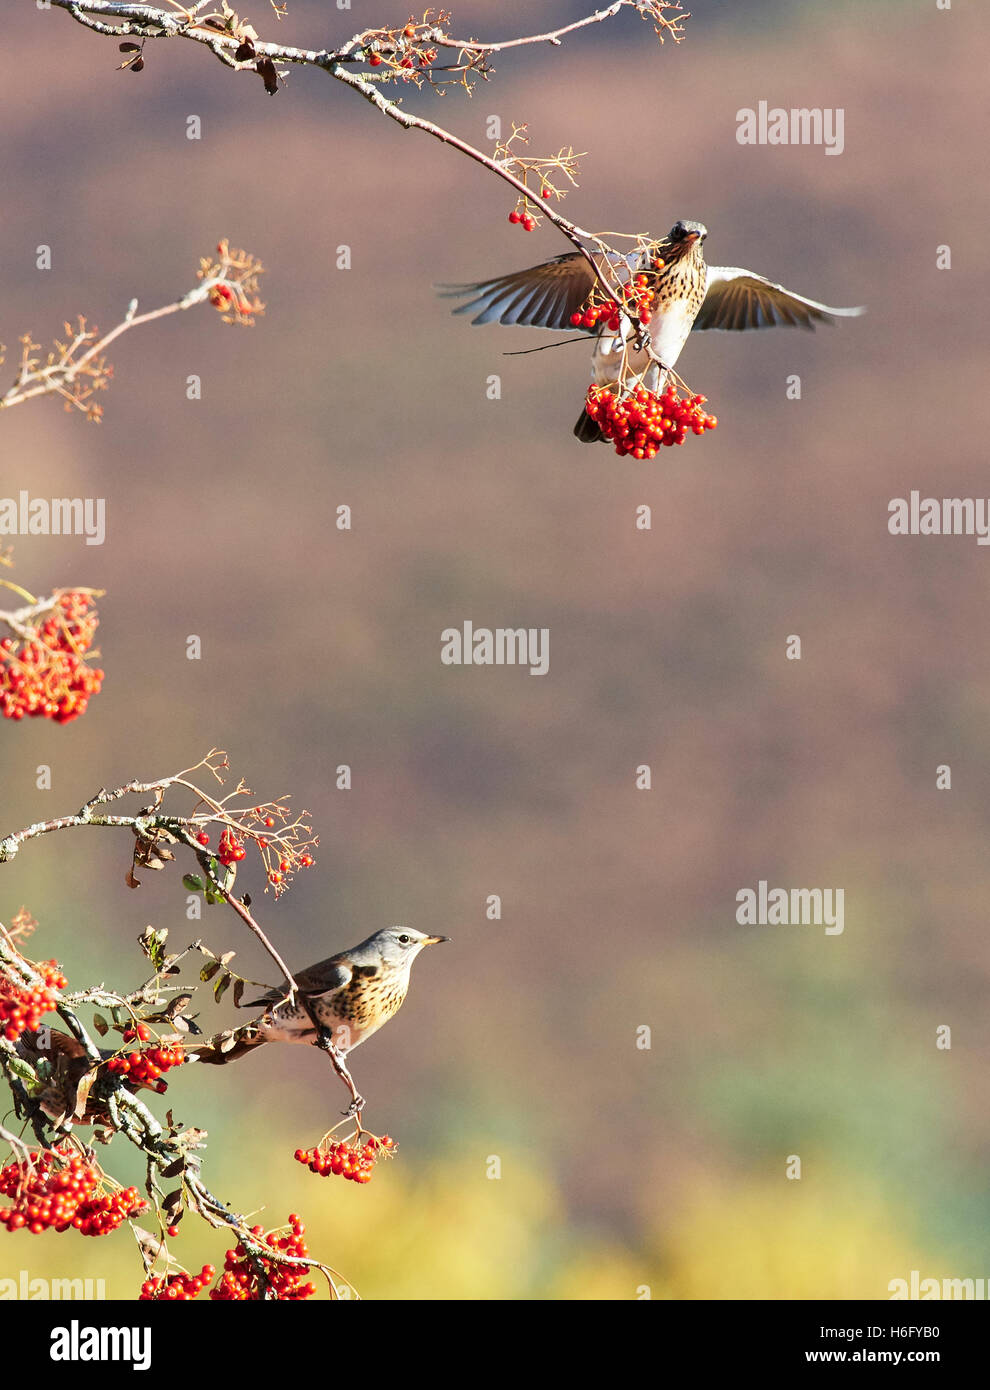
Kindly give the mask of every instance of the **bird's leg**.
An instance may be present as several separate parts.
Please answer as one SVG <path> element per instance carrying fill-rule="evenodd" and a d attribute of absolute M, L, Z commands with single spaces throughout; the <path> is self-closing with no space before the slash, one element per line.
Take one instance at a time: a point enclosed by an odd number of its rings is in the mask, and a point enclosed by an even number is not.
<path fill-rule="evenodd" d="M 348 1118 L 357 1118 L 360 1124 L 360 1115 L 366 1102 L 359 1094 L 342 1055 L 337 1048 L 333 1040 L 332 1030 L 321 1025 L 317 1029 L 314 1045 L 327 1053 L 337 1074 L 345 1083 L 350 1091 L 352 1099 L 348 1109 L 343 1113 Z"/>

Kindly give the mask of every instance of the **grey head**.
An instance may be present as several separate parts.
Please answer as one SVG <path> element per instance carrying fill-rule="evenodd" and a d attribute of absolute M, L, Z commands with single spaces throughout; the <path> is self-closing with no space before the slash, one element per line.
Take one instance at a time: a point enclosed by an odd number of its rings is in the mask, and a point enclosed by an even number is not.
<path fill-rule="evenodd" d="M 675 244 L 684 244 L 688 246 L 698 243 L 703 243 L 709 233 L 705 225 L 697 221 L 685 220 L 678 220 L 671 229 L 668 237 L 669 241 Z"/>
<path fill-rule="evenodd" d="M 440 935 L 430 935 L 413 928 L 397 925 L 380 930 L 345 955 L 352 964 L 369 965 L 380 964 L 388 969 L 407 970 L 420 951 L 426 946 L 449 941 L 448 937 Z"/>

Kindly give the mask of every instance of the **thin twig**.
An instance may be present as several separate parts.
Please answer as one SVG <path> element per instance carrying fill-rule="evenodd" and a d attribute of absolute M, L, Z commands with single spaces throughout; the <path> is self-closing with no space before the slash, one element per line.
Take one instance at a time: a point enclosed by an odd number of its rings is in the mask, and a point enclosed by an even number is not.
<path fill-rule="evenodd" d="M 601 237 L 566 219 L 509 167 L 513 163 L 490 156 L 436 123 L 408 111 L 382 94 L 381 85 L 396 78 L 429 80 L 429 71 L 389 69 L 361 74 L 348 68 L 358 57 L 396 53 L 399 30 L 366 29 L 334 49 L 306 49 L 264 41 L 238 21 L 225 6 L 223 15 L 200 16 L 201 5 L 192 4 L 173 12 L 151 4 L 124 3 L 120 0 L 52 0 L 53 6 L 66 10 L 79 24 L 105 35 L 187 39 L 207 47 L 220 61 L 238 71 L 261 72 L 259 63 L 314 66 L 353 89 L 384 115 L 407 130 L 418 130 L 453 148 L 508 184 L 547 218 L 586 261 L 600 286 L 614 296 L 618 283 L 607 261 L 603 267 L 585 243 L 590 242 L 602 253 L 610 249 Z M 488 77 L 487 59 L 506 50 L 546 44 L 559 47 L 565 36 L 607 21 L 627 8 L 652 21 L 662 44 L 665 34 L 678 43 L 683 36 L 683 22 L 689 18 L 676 0 L 614 0 L 611 4 L 549 31 L 497 41 L 458 39 L 438 23 L 416 25 L 416 40 L 465 55 L 464 86 L 469 75 Z M 637 346 L 661 366 L 650 342 L 637 333 Z M 247 46 L 250 57 L 238 57 Z"/>

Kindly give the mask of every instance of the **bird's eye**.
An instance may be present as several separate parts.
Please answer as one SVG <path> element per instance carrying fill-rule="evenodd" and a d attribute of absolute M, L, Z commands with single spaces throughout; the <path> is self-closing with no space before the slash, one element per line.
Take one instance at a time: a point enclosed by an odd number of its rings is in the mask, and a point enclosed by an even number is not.
<path fill-rule="evenodd" d="M 400 944 L 409 944 L 411 940 L 410 936 L 407 934 L 401 934 L 398 938 Z"/>

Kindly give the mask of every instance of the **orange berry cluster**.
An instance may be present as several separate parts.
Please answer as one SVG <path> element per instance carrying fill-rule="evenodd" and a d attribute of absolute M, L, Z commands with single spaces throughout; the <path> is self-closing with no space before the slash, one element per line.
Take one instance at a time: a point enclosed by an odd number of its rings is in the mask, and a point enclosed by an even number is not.
<path fill-rule="evenodd" d="M 196 1275 L 183 1272 L 166 1276 L 162 1274 L 151 1276 L 142 1284 L 138 1301 L 185 1301 L 195 1299 L 200 1291 L 212 1282 L 216 1272 L 214 1266 L 208 1264 L 203 1266 L 200 1273 Z"/>
<path fill-rule="evenodd" d="M 10 1042 L 15 1042 L 23 1031 L 35 1031 L 39 1026 L 43 1016 L 55 1008 L 57 991 L 65 987 L 67 981 L 54 960 L 37 964 L 35 968 L 44 980 L 39 986 L 17 985 L 0 975 L 0 1034 Z"/>
<path fill-rule="evenodd" d="M 221 835 L 218 847 L 217 856 L 221 863 L 226 867 L 245 859 L 246 851 L 242 843 L 231 830 L 225 829 Z"/>
<path fill-rule="evenodd" d="M 586 412 L 599 426 L 605 439 L 614 443 L 616 453 L 621 456 L 629 455 L 642 459 L 654 458 L 660 447 L 683 443 L 689 430 L 697 435 L 717 427 L 717 418 L 704 412 L 702 407 L 707 398 L 700 395 L 681 397 L 673 386 L 668 386 L 661 397 L 641 386 L 628 395 L 618 395 L 609 388 L 592 385 L 587 392 Z"/>
<path fill-rule="evenodd" d="M 85 713 L 90 697 L 100 690 L 104 676 L 103 670 L 86 665 L 85 654 L 91 645 L 98 621 L 89 596 L 81 593 L 67 592 L 62 594 L 44 622 L 27 636 L 5 638 L 0 643 L 0 714 L 17 721 L 25 717 L 46 717 L 61 725 Z"/>
<path fill-rule="evenodd" d="M 25 1228 L 37 1235 L 50 1228 L 59 1232 L 75 1229 L 88 1236 L 106 1235 L 147 1206 L 134 1187 L 106 1193 L 101 1191 L 103 1172 L 70 1148 L 63 1146 L 56 1149 L 31 1151 L 28 1160 L 7 1164 L 0 1172 L 0 1194 L 14 1199 L 14 1206 L 0 1208 L 0 1222 L 10 1231 Z"/>
<path fill-rule="evenodd" d="M 141 1050 L 135 1050 L 124 1056 L 112 1056 L 106 1064 L 108 1070 L 128 1079 L 131 1083 L 148 1085 L 160 1093 L 167 1091 L 167 1083 L 162 1078 L 164 1072 L 187 1061 L 182 1044 L 178 1043 L 171 1047 L 161 1045 Z M 124 1041 L 131 1041 L 137 1034 L 135 1030 L 130 1029 L 124 1032 Z M 140 1025 L 140 1029 L 150 1036 L 145 1025 Z"/>
<path fill-rule="evenodd" d="M 310 1150 L 296 1149 L 294 1156 L 297 1161 L 308 1166 L 310 1171 L 323 1176 L 338 1175 L 362 1184 L 370 1182 L 377 1159 L 382 1156 L 391 1156 L 395 1148 L 394 1141 L 387 1134 L 379 1139 L 371 1136 L 361 1148 L 354 1147 L 348 1140 L 332 1142 L 325 1150 L 318 1146 Z"/>
<path fill-rule="evenodd" d="M 235 1248 L 226 1252 L 224 1271 L 209 1295 L 211 1300 L 224 1301 L 262 1300 L 264 1287 L 256 1265 L 261 1264 L 265 1283 L 277 1299 L 290 1301 L 308 1298 L 317 1291 L 315 1285 L 309 1282 L 302 1282 L 308 1275 L 310 1266 L 250 1254 L 247 1247 L 239 1243 Z M 260 1226 L 253 1227 L 250 1232 L 257 1242 L 290 1257 L 309 1255 L 303 1236 L 305 1227 L 298 1215 L 289 1214 L 289 1235 L 276 1230 L 266 1234 Z"/>

